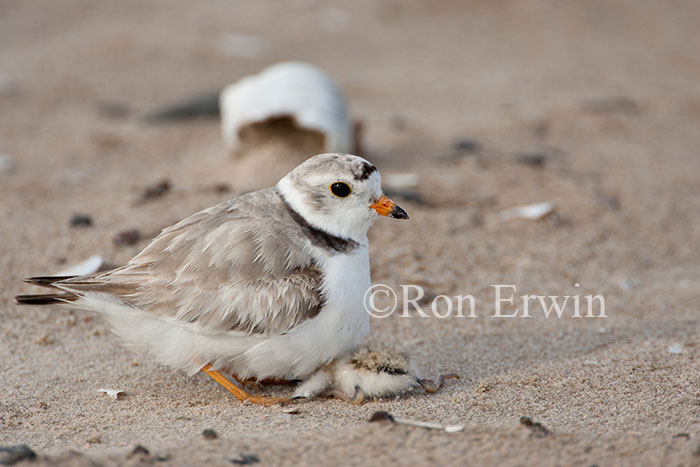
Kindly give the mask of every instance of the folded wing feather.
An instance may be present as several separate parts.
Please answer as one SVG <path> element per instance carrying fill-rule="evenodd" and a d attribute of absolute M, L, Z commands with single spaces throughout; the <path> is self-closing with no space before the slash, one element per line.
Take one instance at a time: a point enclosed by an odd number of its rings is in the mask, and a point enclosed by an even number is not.
<path fill-rule="evenodd" d="M 125 266 L 111 271 L 84 276 L 64 278 L 37 278 L 36 284 L 54 288 L 77 297 L 90 292 L 102 292 L 117 297 L 127 305 L 160 315 L 198 324 L 212 330 L 243 332 L 249 334 L 280 334 L 317 315 L 323 307 L 322 274 L 309 253 L 309 243 L 290 216 L 282 201 L 272 189 L 250 193 L 200 212 L 165 230 Z M 265 216 L 254 215 L 259 210 L 265 210 Z"/>

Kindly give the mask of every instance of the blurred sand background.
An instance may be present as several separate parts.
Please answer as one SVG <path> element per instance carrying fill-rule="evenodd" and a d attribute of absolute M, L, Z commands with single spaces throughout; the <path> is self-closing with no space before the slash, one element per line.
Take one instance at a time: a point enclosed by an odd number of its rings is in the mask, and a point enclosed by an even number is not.
<path fill-rule="evenodd" d="M 630 465 L 692 465 L 700 463 L 700 336 L 698 310 L 700 271 L 700 3 L 692 1 L 451 1 L 261 2 L 229 1 L 2 1 L 0 10 L 0 150 L 13 164 L 0 173 L 0 446 L 27 444 L 40 455 L 40 462 L 61 465 L 119 464 L 226 465 L 256 458 L 261 464 Z M 383 174 L 420 173 L 419 198 L 396 199 L 412 216 L 407 223 L 381 218 L 370 232 L 373 283 L 422 285 L 432 294 L 473 294 L 479 318 L 373 319 L 371 337 L 405 346 L 425 376 L 454 371 L 463 377 L 432 396 L 416 392 L 397 399 L 352 406 L 332 399 L 299 403 L 300 414 L 242 404 L 204 375 L 189 377 L 122 348 L 99 317 L 83 313 L 12 305 L 13 295 L 30 292 L 22 277 L 53 273 L 99 253 L 112 265 L 123 265 L 163 228 L 194 212 L 251 189 L 268 186 L 286 171 L 285 162 L 268 167 L 265 156 L 233 160 L 222 145 L 217 119 L 198 119 L 170 124 L 146 124 L 143 115 L 174 102 L 216 89 L 280 60 L 308 60 L 326 70 L 345 90 L 353 117 L 364 122 L 364 154 Z M 518 295 L 604 294 L 608 318 L 565 318 L 493 319 L 493 284 L 516 284 Z M 454 434 L 366 421 L 376 409 L 411 419 L 466 425 L 464 432 Z M 544 200 L 554 203 L 555 213 L 542 220 L 495 221 L 503 209 Z M 173 188 L 162 197 L 138 204 L 142 190 L 165 178 Z M 144 237 L 134 245 L 115 245 L 115 235 L 133 228 Z M 80 229 L 68 225 L 76 212 L 90 215 L 94 225 Z M 518 423 L 526 415 L 551 431 L 546 436 Z M 96 391 L 101 387 L 126 390 L 127 396 L 116 401 Z M 212 442 L 200 436 L 209 427 L 219 434 Z M 254 36 L 240 51 L 240 39 L 230 35 Z M 140 443 L 150 454 L 129 454 Z M 287 388 L 258 389 L 279 396 Z"/>

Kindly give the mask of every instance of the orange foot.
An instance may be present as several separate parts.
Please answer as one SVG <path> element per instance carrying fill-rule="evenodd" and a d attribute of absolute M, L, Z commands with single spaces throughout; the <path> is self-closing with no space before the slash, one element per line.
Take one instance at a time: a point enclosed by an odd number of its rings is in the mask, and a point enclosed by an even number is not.
<path fill-rule="evenodd" d="M 246 392 L 234 384 L 218 371 L 211 369 L 211 365 L 207 364 L 201 370 L 221 385 L 235 396 L 239 400 L 243 402 L 247 401 L 256 404 L 267 406 L 290 402 L 289 398 L 278 398 L 263 396 L 254 396 Z"/>

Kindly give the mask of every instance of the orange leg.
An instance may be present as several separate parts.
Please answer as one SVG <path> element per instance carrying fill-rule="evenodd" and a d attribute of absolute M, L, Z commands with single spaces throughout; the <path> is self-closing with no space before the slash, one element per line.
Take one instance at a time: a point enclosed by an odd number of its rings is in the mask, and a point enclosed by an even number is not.
<path fill-rule="evenodd" d="M 248 401 L 252 403 L 267 406 L 279 403 L 289 402 L 289 398 L 278 398 L 262 396 L 254 396 L 249 394 L 234 384 L 218 371 L 211 369 L 211 365 L 207 364 L 201 370 L 221 385 L 230 392 L 238 399 L 243 402 Z"/>

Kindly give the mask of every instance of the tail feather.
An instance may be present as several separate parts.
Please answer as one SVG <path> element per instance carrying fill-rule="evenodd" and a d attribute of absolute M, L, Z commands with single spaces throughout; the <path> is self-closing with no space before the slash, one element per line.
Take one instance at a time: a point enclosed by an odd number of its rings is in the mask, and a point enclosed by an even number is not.
<path fill-rule="evenodd" d="M 57 288 L 55 284 L 57 282 L 73 278 L 78 276 L 38 276 L 34 277 L 26 278 L 24 282 L 43 287 L 52 288 Z"/>
<path fill-rule="evenodd" d="M 65 293 L 58 293 L 54 294 L 44 294 L 22 295 L 15 296 L 15 303 L 23 305 L 37 305 L 60 304 L 77 300 L 78 298 L 77 294 Z"/>
<path fill-rule="evenodd" d="M 39 276 L 26 278 L 24 282 L 38 286 L 53 289 L 55 293 L 45 294 L 19 295 L 15 297 L 15 302 L 19 304 L 40 305 L 59 303 L 74 302 L 88 292 L 99 292 L 120 297 L 129 296 L 134 290 L 134 282 L 127 283 L 115 281 L 104 280 L 101 273 L 78 276 Z"/>
<path fill-rule="evenodd" d="M 42 287 L 61 290 L 61 292 L 45 294 L 17 295 L 14 299 L 16 304 L 27 305 L 38 305 L 61 304 L 76 301 L 79 297 L 78 295 L 69 291 L 62 291 L 59 283 L 64 280 L 71 279 L 78 276 L 38 276 L 36 277 L 25 278 L 25 282 Z"/>

